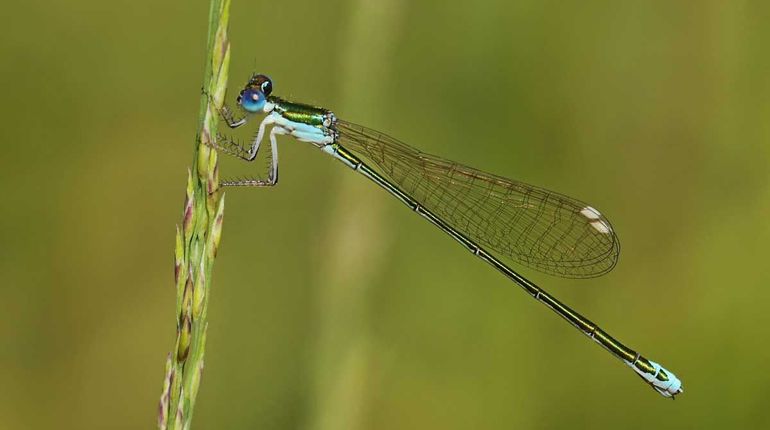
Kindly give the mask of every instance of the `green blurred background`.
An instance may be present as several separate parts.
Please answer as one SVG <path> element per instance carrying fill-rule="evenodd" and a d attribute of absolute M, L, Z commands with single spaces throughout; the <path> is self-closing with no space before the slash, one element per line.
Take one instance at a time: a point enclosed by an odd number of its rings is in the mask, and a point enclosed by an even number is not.
<path fill-rule="evenodd" d="M 584 199 L 610 217 L 624 245 L 620 262 L 612 274 L 593 280 L 563 280 L 527 270 L 521 271 L 625 342 L 674 371 L 684 382 L 685 393 L 675 402 L 663 400 L 620 363 L 381 190 L 309 146 L 285 138 L 281 145 L 281 183 L 274 190 L 228 190 L 224 233 L 210 303 L 206 370 L 195 413 L 195 428 L 335 429 L 662 428 L 757 428 L 770 426 L 769 324 L 770 188 L 770 104 L 768 3 L 760 1 L 559 2 L 484 0 L 465 2 L 388 0 L 306 1 L 232 1 L 230 98 L 254 70 L 271 75 L 278 95 L 329 107 L 341 117 L 391 133 L 426 151 Z M 2 244 L 0 251 L 0 428 L 153 428 L 166 358 L 175 337 L 172 251 L 197 124 L 208 11 L 207 1 L 33 1 L 3 5 L 2 68 Z M 264 168 L 223 160 L 223 178 Z"/>

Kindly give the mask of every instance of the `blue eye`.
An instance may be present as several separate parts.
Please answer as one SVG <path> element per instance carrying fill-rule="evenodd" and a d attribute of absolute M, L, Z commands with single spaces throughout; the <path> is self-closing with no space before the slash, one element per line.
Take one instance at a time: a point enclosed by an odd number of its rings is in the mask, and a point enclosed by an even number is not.
<path fill-rule="evenodd" d="M 266 102 L 266 97 L 262 91 L 255 89 L 245 89 L 239 97 L 239 102 L 246 111 L 255 113 L 263 110 Z"/>

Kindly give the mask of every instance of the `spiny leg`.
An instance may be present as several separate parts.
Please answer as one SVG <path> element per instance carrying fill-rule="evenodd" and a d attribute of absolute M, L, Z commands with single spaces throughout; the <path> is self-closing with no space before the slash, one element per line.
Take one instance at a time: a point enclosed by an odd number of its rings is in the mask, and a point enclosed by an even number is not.
<path fill-rule="evenodd" d="M 230 137 L 222 133 L 217 133 L 215 141 L 210 142 L 210 146 L 224 153 L 246 161 L 253 161 L 254 158 L 250 156 L 249 151 L 244 148 L 241 144 Z"/>
<path fill-rule="evenodd" d="M 233 179 L 225 179 L 220 182 L 220 186 L 225 187 L 234 187 L 238 186 L 249 187 L 270 187 L 275 185 L 277 181 L 276 177 L 277 173 L 275 166 L 276 161 L 274 159 L 270 161 L 268 169 L 269 171 L 267 180 L 246 177 Z M 238 147 L 238 152 L 232 152 L 225 149 L 220 149 L 226 153 L 232 155 L 246 161 L 252 161 L 256 158 L 250 156 L 248 151 L 238 143 L 223 135 L 218 135 L 218 139 L 225 139 L 229 145 L 234 145 Z M 275 150 L 271 153 L 273 158 L 277 157 L 277 153 Z"/>
<path fill-rule="evenodd" d="M 253 161 L 257 156 L 264 134 L 266 126 L 274 123 L 274 118 L 269 116 L 264 119 L 260 125 L 259 130 L 252 142 L 251 146 L 248 150 L 241 145 L 240 143 L 228 136 L 222 133 L 218 133 L 215 142 L 211 142 L 210 145 L 216 149 L 221 151 L 227 154 L 241 159 L 247 161 Z"/>
<path fill-rule="evenodd" d="M 275 118 L 274 114 L 271 114 L 266 117 L 263 120 L 260 124 L 258 131 L 252 143 L 252 145 L 248 152 L 249 161 L 253 161 L 258 153 L 262 139 L 263 139 L 266 127 L 275 123 Z M 276 127 L 274 129 L 271 133 L 271 138 L 272 151 L 275 156 L 277 152 L 274 139 L 272 135 Z M 277 161 L 274 160 L 273 163 L 277 165 Z"/>
<path fill-rule="evenodd" d="M 206 96 L 209 102 L 217 111 L 222 118 L 231 129 L 235 129 L 247 123 L 248 117 L 247 115 L 244 115 L 240 118 L 236 118 L 229 107 L 223 103 L 222 107 L 218 107 L 213 97 L 204 89 L 202 89 L 202 93 Z"/>
<path fill-rule="evenodd" d="M 216 141 L 207 143 L 212 147 L 220 151 L 235 157 L 250 161 L 247 151 L 237 142 L 222 133 L 218 133 L 216 137 Z M 213 97 L 209 92 L 202 88 L 201 93 L 206 96 L 210 105 L 216 110 L 228 126 L 233 129 L 237 128 L 243 125 L 248 121 L 246 115 L 239 119 L 235 119 L 230 109 L 224 104 L 219 108 Z M 220 143 L 224 142 L 226 146 Z"/>
<path fill-rule="evenodd" d="M 270 135 L 271 151 L 271 168 L 268 180 L 271 180 L 273 185 L 277 184 L 278 178 L 278 160 L 277 139 L 277 135 L 282 135 L 291 134 L 288 130 L 280 126 L 274 126 L 271 131 Z"/>
<path fill-rule="evenodd" d="M 269 181 L 249 178 L 239 178 L 237 179 L 232 179 L 224 180 L 220 182 L 220 186 L 225 187 L 234 187 L 238 186 L 249 187 L 270 187 L 276 184 Z"/>
<path fill-rule="evenodd" d="M 234 129 L 246 124 L 248 118 L 247 115 L 244 115 L 240 118 L 236 118 L 229 107 L 224 103 L 221 108 L 218 110 L 220 115 L 225 121 L 228 126 L 232 129 Z"/>
<path fill-rule="evenodd" d="M 276 125 L 271 130 L 269 137 L 271 148 L 271 153 L 268 177 L 267 180 L 248 179 L 248 178 L 222 182 L 221 186 L 246 186 L 259 187 L 274 186 L 278 180 L 278 160 L 277 137 L 279 135 L 290 134 L 290 131 L 281 126 Z M 239 148 L 235 153 L 225 150 L 226 153 L 233 155 L 248 161 L 253 161 L 258 153 L 264 134 L 266 126 L 274 123 L 274 118 L 269 116 L 264 119 L 260 125 L 259 131 L 254 140 L 251 149 L 247 151 L 240 144 L 225 136 L 218 136 L 218 139 L 223 138 L 230 145 Z"/>

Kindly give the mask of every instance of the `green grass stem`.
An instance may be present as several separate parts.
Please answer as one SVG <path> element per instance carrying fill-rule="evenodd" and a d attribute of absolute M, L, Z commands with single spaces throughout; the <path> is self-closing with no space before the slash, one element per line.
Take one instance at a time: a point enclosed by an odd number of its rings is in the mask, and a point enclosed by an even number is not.
<path fill-rule="evenodd" d="M 168 354 L 162 392 L 159 405 L 158 424 L 159 429 L 189 429 L 203 369 L 207 326 L 207 305 L 211 287 L 213 265 L 221 237 L 224 206 L 224 194 L 219 189 L 218 160 L 216 152 L 208 144 L 216 134 L 217 112 L 211 105 L 212 101 L 221 107 L 226 89 L 230 54 L 230 47 L 227 34 L 230 0 L 211 0 L 209 18 L 208 46 L 203 88 L 212 98 L 202 95 L 198 136 L 195 143 L 192 166 L 188 171 L 186 196 L 181 227 L 177 225 L 174 268 L 177 296 L 175 312 L 177 335 L 173 351 Z"/>

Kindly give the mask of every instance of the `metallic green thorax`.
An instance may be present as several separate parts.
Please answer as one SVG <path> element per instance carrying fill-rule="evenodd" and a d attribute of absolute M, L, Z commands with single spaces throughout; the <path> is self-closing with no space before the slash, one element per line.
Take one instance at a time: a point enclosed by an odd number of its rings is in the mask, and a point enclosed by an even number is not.
<path fill-rule="evenodd" d="M 333 116 L 330 111 L 323 108 L 317 107 L 310 105 L 288 101 L 275 96 L 270 96 L 267 100 L 275 105 L 274 111 L 278 113 L 285 118 L 291 121 L 306 124 L 320 128 L 330 126 Z"/>

